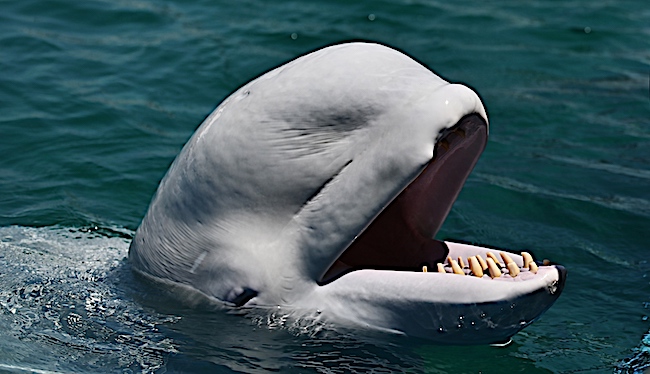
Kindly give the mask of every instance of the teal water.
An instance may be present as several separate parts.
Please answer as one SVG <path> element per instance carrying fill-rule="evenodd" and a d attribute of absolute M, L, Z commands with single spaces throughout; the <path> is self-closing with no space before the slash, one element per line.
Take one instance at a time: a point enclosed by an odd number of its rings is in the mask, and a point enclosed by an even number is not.
<path fill-rule="evenodd" d="M 0 1 L 0 372 L 262 372 L 275 369 L 284 372 L 362 372 L 499 373 L 506 372 L 574 373 L 643 372 L 650 364 L 650 267 L 647 235 L 650 230 L 650 7 L 643 1 L 492 2 L 488 3 L 424 1 L 243 1 L 236 3 L 221 1 Z M 376 40 L 404 51 L 449 80 L 465 82 L 480 92 L 492 121 L 489 144 L 439 235 L 514 249 L 532 249 L 538 257 L 549 258 L 566 266 L 570 274 L 564 294 L 543 318 L 516 336 L 506 348 L 433 346 L 422 340 L 314 326 L 290 325 L 273 316 L 242 316 L 179 305 L 154 287 L 134 277 L 125 259 L 130 239 L 167 167 L 201 120 L 230 92 L 254 77 L 297 56 L 326 45 L 352 39 Z"/>

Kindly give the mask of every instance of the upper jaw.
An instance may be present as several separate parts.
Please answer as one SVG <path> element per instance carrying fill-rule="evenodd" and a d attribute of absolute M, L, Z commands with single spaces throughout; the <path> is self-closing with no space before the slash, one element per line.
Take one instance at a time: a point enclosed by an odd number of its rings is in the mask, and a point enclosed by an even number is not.
<path fill-rule="evenodd" d="M 319 280 L 322 285 L 343 274 L 342 271 L 370 268 L 375 269 L 416 270 L 427 264 L 432 265 L 446 258 L 448 250 L 446 246 L 433 239 L 448 214 L 466 179 L 476 163 L 487 142 L 487 123 L 481 115 L 473 114 L 461 118 L 457 124 L 443 131 L 439 134 L 432 159 L 410 183 L 397 195 L 344 251 Z"/>

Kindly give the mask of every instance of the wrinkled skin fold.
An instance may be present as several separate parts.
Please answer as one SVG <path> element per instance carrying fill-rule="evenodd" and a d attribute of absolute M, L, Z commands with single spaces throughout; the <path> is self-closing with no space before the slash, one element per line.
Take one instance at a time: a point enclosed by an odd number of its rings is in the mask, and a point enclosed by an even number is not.
<path fill-rule="evenodd" d="M 505 341 L 538 318 L 556 300 L 563 288 L 567 273 L 562 266 L 535 264 L 517 254 L 488 260 L 488 252 L 505 252 L 434 239 L 488 140 L 488 118 L 480 99 L 469 87 L 449 83 L 409 57 L 386 46 L 367 43 L 349 43 L 325 48 L 301 57 L 267 73 L 238 89 L 218 106 L 197 129 L 165 175 L 132 242 L 128 256 L 136 271 L 156 280 L 189 288 L 219 303 L 238 308 L 280 308 L 321 318 L 425 338 L 445 344 L 485 344 Z M 481 271 L 476 256 L 493 263 Z M 465 268 L 453 264 L 459 257 Z"/>

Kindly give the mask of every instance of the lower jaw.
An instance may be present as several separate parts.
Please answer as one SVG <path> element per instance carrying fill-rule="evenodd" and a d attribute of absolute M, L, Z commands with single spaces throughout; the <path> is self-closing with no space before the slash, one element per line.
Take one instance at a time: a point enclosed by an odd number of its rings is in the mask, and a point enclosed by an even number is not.
<path fill-rule="evenodd" d="M 414 272 L 396 272 L 380 270 L 361 270 L 346 274 L 328 285 L 317 287 L 312 294 L 307 296 L 302 306 L 304 310 L 317 310 L 320 318 L 351 322 L 358 326 L 421 338 L 440 344 L 467 345 L 502 343 L 539 318 L 557 299 L 562 291 L 566 277 L 566 271 L 561 266 L 544 266 L 539 269 L 538 277 L 544 277 L 545 281 L 527 281 L 517 277 L 513 278 L 502 277 L 494 279 L 434 273 L 430 275 Z M 486 295 L 489 289 L 520 290 L 526 288 L 526 292 L 495 292 L 491 295 Z M 534 287 L 524 287 L 533 283 Z"/>
<path fill-rule="evenodd" d="M 330 283 L 316 287 L 314 293 L 307 298 L 305 307 L 320 311 L 319 315 L 352 322 L 356 325 L 425 339 L 440 344 L 467 345 L 502 343 L 539 318 L 557 299 L 561 293 L 566 279 L 566 270 L 561 266 L 539 263 L 537 271 L 521 256 L 513 253 L 460 243 L 444 242 L 449 249 L 449 257 L 466 259 L 473 256 L 480 256 L 485 260 L 489 251 L 498 256 L 501 274 L 498 278 L 488 270 L 479 278 L 466 261 L 461 274 L 454 274 L 449 260 L 443 260 L 444 274 L 439 273 L 436 265 L 429 274 L 423 274 L 421 269 L 402 271 L 362 269 L 346 273 Z M 510 261 L 517 266 L 518 274 L 514 275 L 506 264 Z"/>

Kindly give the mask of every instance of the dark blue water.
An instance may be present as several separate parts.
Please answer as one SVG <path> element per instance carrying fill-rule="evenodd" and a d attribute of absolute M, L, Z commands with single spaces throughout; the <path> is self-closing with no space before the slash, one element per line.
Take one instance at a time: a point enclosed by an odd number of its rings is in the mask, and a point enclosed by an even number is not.
<path fill-rule="evenodd" d="M 650 231 L 650 9 L 645 1 L 492 2 L 488 3 L 421 1 L 302 2 L 220 1 L 169 2 L 139 1 L 29 1 L 0 1 L 0 371 L 15 372 L 299 372 L 400 371 L 446 373 L 556 372 L 560 373 L 643 372 L 650 364 L 650 268 L 647 235 Z M 353 39 L 373 40 L 390 45 L 411 55 L 448 80 L 465 82 L 479 91 L 491 120 L 489 144 L 439 235 L 533 252 L 566 265 L 570 275 L 563 295 L 542 319 L 516 336 L 509 347 L 440 347 L 422 340 L 288 321 L 281 315 L 238 315 L 204 306 L 188 306 L 134 275 L 125 259 L 129 241 L 167 167 L 200 122 L 228 94 L 252 78 L 299 55 L 330 44 Z"/>

